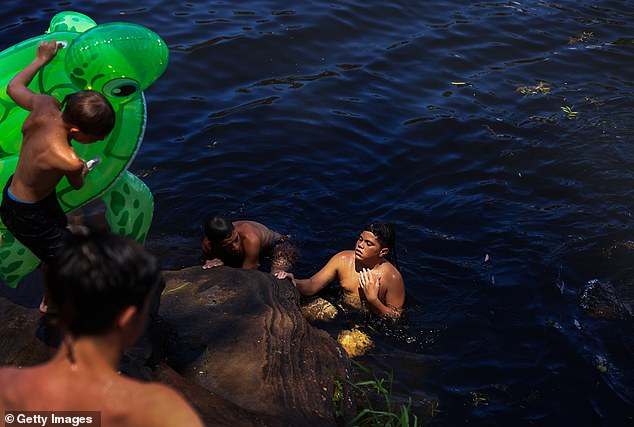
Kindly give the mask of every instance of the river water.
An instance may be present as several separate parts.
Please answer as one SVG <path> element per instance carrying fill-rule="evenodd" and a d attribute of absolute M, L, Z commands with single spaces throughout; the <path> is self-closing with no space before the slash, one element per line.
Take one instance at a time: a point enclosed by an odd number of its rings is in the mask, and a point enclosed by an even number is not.
<path fill-rule="evenodd" d="M 196 264 L 203 217 L 211 213 L 260 221 L 276 230 L 293 234 L 301 243 L 303 256 L 296 269 L 299 276 L 311 275 L 339 250 L 352 248 L 362 225 L 375 219 L 395 222 L 398 235 L 397 252 L 407 290 L 405 319 L 395 330 L 368 327 L 376 346 L 361 361 L 380 373 L 391 373 L 396 398 L 411 398 L 414 412 L 428 420 L 426 401 L 439 402 L 432 425 L 632 425 L 634 414 L 634 331 L 632 317 L 602 318 L 590 316 L 581 297 L 592 279 L 609 286 L 619 295 L 631 295 L 634 237 L 632 227 L 634 148 L 634 60 L 634 7 L 629 0 L 579 1 L 430 1 L 394 0 L 385 4 L 357 1 L 135 1 L 17 1 L 0 11 L 0 49 L 45 31 L 53 14 L 67 9 L 86 13 L 98 22 L 127 21 L 147 26 L 160 34 L 171 48 L 167 73 L 147 90 L 148 124 L 144 142 L 130 170 L 145 180 L 155 196 L 155 219 L 147 244 L 161 256 L 166 269 Z"/>

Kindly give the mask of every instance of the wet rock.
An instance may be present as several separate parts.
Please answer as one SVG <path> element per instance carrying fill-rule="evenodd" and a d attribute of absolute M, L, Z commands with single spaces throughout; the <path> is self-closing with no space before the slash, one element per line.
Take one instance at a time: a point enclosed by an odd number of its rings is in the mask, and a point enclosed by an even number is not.
<path fill-rule="evenodd" d="M 316 297 L 317 298 L 312 298 L 302 303 L 301 308 L 302 315 L 311 323 L 324 322 L 330 322 L 334 321 L 336 317 L 344 315 L 336 306 L 324 298 Z"/>
<path fill-rule="evenodd" d="M 59 339 L 59 333 L 54 324 L 50 322 L 50 318 L 42 316 L 39 311 L 39 306 L 43 292 L 43 288 L 40 271 L 37 270 L 23 279 L 20 286 L 14 289 L 6 286 L 0 281 L 0 324 L 4 325 L 0 329 L 0 365 L 31 366 L 45 362 L 55 353 Z"/>
<path fill-rule="evenodd" d="M 203 419 L 204 424 L 211 426 L 242 426 L 246 427 L 255 426 L 277 425 L 275 417 L 262 414 L 258 414 L 247 410 L 199 385 L 184 378 L 164 363 L 159 363 L 152 371 L 152 380 L 157 381 L 170 386 L 178 390 L 184 397 L 189 402 L 195 407 Z"/>
<path fill-rule="evenodd" d="M 373 342 L 369 335 L 357 328 L 354 328 L 349 330 L 345 330 L 340 333 L 337 340 L 344 349 L 350 358 L 360 357 L 368 353 L 373 347 Z"/>
<path fill-rule="evenodd" d="M 589 315 L 595 318 L 618 319 L 630 319 L 634 317 L 634 300 L 633 295 L 628 295 L 633 292 L 630 286 L 623 289 L 617 290 L 610 282 L 594 279 L 587 282 L 586 286 L 581 290 L 581 307 L 586 310 Z"/>
<path fill-rule="evenodd" d="M 312 325 L 327 331 L 331 336 L 335 337 L 346 353 L 351 358 L 357 358 L 366 355 L 373 347 L 373 342 L 370 336 L 361 329 L 355 320 L 358 322 L 365 312 L 349 305 L 345 306 L 340 305 L 338 306 L 324 298 L 318 296 L 304 299 L 301 304 L 301 310 L 302 314 L 308 321 Z"/>
<path fill-rule="evenodd" d="M 309 325 L 302 315 L 299 305 L 299 295 L 288 281 L 281 281 L 264 272 L 221 267 L 205 271 L 198 266 L 176 271 L 165 272 L 166 287 L 162 296 L 155 348 L 159 353 L 158 358 L 188 381 L 233 404 L 234 408 L 260 418 L 266 426 L 268 418 L 276 421 L 270 425 L 337 425 L 333 404 L 334 382 L 336 376 L 349 380 L 349 360 L 339 345 L 325 332 Z M 342 400 L 344 417 L 352 414 L 352 401 L 348 392 Z M 198 407 L 204 417 L 212 417 L 213 408 Z"/>

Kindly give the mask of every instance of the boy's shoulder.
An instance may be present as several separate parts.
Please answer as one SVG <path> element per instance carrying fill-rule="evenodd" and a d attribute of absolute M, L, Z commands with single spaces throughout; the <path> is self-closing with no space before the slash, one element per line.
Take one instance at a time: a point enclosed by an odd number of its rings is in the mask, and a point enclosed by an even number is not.
<path fill-rule="evenodd" d="M 45 128 L 58 126 L 63 128 L 63 122 L 60 120 L 55 120 L 61 116 L 60 103 L 56 98 L 48 95 L 37 94 L 34 97 L 31 111 L 25 122 L 25 128 L 27 129 L 36 125 L 38 128 L 47 127 Z"/>
<path fill-rule="evenodd" d="M 50 114 L 61 114 L 61 104 L 57 99 L 52 96 L 43 94 L 36 94 L 33 98 L 33 107 L 31 111 L 31 115 Z"/>
<path fill-rule="evenodd" d="M 399 270 L 389 261 L 385 261 L 381 266 L 381 270 L 383 275 L 384 283 L 389 284 L 393 283 L 396 284 L 402 284 L 403 282 L 402 276 Z"/>

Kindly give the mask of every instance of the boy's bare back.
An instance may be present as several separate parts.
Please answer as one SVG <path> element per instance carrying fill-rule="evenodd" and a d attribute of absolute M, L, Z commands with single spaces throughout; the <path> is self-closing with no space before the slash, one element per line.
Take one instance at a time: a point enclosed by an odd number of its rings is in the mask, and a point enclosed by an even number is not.
<path fill-rule="evenodd" d="M 280 239 L 281 235 L 278 233 L 271 230 L 263 224 L 255 221 L 245 220 L 239 220 L 233 222 L 235 228 L 243 239 L 254 243 L 254 244 L 258 249 L 258 254 L 271 246 Z"/>
<path fill-rule="evenodd" d="M 66 176 L 73 187 L 82 186 L 84 163 L 77 155 L 70 143 L 66 126 L 62 120 L 59 102 L 53 97 L 46 95 L 35 95 L 33 99 L 33 108 L 22 126 L 23 138 L 21 151 L 10 189 L 12 194 L 17 198 L 26 202 L 32 202 L 41 200 L 50 195 L 61 179 Z"/>
<path fill-rule="evenodd" d="M 33 92 L 28 86 L 38 72 L 54 59 L 60 46 L 54 41 L 42 42 L 38 45 L 35 59 L 21 71 L 17 73 L 7 86 L 7 93 L 16 104 L 30 112 L 22 126 L 23 140 L 17 167 L 9 189 L 13 196 L 24 202 L 36 202 L 50 195 L 63 176 L 67 177 L 72 187 L 76 189 L 81 188 L 86 170 L 83 160 L 78 157 L 70 144 L 71 137 L 80 138 L 85 143 L 97 141 L 96 135 L 92 136 L 85 134 L 73 123 L 66 123 L 63 118 L 59 103 L 54 97 Z"/>
<path fill-rule="evenodd" d="M 54 360 L 38 367 L 25 369 L 5 368 L 0 374 L 0 411 L 95 411 L 100 413 L 102 426 L 179 426 L 183 425 L 200 426 L 200 420 L 180 395 L 167 387 L 156 383 L 143 383 L 94 366 L 90 372 L 85 365 L 72 373 L 70 366 L 59 359 Z"/>

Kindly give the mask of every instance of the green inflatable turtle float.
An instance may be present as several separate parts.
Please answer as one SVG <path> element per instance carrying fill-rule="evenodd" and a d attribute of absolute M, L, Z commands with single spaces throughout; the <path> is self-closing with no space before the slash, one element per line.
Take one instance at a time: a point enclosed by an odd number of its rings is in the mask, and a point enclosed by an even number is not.
<path fill-rule="evenodd" d="M 53 96 L 61 101 L 67 94 L 86 89 L 98 90 L 107 97 L 116 111 L 116 126 L 106 140 L 91 144 L 72 144 L 78 155 L 85 159 L 101 158 L 99 165 L 87 175 L 85 185 L 79 190 L 73 190 L 65 178 L 57 186 L 58 199 L 65 212 L 69 212 L 99 197 L 106 203 L 106 218 L 113 232 L 130 236 L 141 242 L 145 241 L 153 216 L 153 197 L 147 186 L 127 170 L 142 143 L 146 121 L 146 106 L 143 91 L 159 78 L 167 66 L 168 52 L 166 44 L 157 34 L 142 26 L 128 23 L 110 23 L 98 25 L 88 16 L 75 12 L 63 12 L 54 16 L 46 33 L 19 43 L 0 53 L 0 190 L 15 171 L 22 139 L 21 126 L 28 113 L 13 102 L 6 93 L 6 87 L 13 76 L 32 61 L 39 43 L 54 39 L 63 45 L 53 60 L 36 75 L 29 87 L 36 92 Z M 15 287 L 23 277 L 39 266 L 39 260 L 7 231 L 6 227 L 0 221 L 0 279 L 8 286 Z"/>

